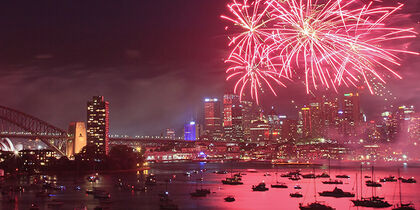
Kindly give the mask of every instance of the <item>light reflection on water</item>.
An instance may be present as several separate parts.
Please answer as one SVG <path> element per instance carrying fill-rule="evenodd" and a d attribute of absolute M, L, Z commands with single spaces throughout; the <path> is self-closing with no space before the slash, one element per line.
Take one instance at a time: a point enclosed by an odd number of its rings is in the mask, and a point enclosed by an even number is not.
<path fill-rule="evenodd" d="M 1 195 L 0 209 L 28 209 L 32 203 L 36 203 L 41 209 L 49 209 L 48 205 L 53 199 L 64 203 L 56 209 L 65 210 L 69 209 L 73 210 L 78 207 L 86 206 L 90 209 L 100 206 L 110 209 L 159 209 L 159 201 L 158 194 L 168 189 L 171 199 L 182 209 L 281 209 L 290 210 L 297 209 L 300 202 L 306 203 L 314 201 L 315 187 L 313 179 L 303 179 L 299 181 L 293 181 L 278 176 L 278 181 L 287 183 L 289 189 L 273 189 L 268 186 L 276 181 L 276 171 L 280 175 L 298 168 L 281 167 L 277 169 L 268 164 L 235 164 L 227 163 L 223 164 L 217 163 L 174 163 L 170 164 L 154 164 L 149 171 L 118 174 L 100 174 L 101 180 L 94 184 L 87 182 L 85 176 L 61 175 L 57 176 L 57 184 L 66 186 L 66 190 L 53 192 L 54 197 L 41 199 L 35 196 L 36 190 L 28 190 L 22 193 L 16 193 L 17 203 L 9 203 L 6 195 Z M 116 186 L 117 180 L 121 179 L 124 183 L 139 186 L 143 184 L 146 173 L 153 173 L 157 175 L 158 185 L 149 188 L 146 192 L 137 192 L 121 189 Z M 355 193 L 356 189 L 355 177 L 357 172 L 360 179 L 360 170 L 357 166 L 350 168 L 334 168 L 330 170 L 334 178 L 336 174 L 345 174 L 350 175 L 351 179 L 343 179 L 344 185 L 337 185 L 344 190 Z M 382 188 L 377 188 L 377 196 L 384 196 L 389 203 L 394 204 L 398 203 L 398 182 L 384 183 Z M 243 185 L 234 186 L 222 185 L 221 180 L 231 175 L 229 174 L 213 174 L 213 170 L 223 170 L 242 172 L 247 174 L 242 177 Z M 419 185 L 402 183 L 403 197 L 404 202 L 412 201 L 418 207 L 420 206 Z M 337 209 L 370 209 L 353 207 L 350 198 L 330 198 L 317 196 L 317 201 L 322 201 Z M 102 201 L 84 193 L 85 189 L 95 187 L 109 191 L 112 197 L 109 201 Z M 203 188 L 208 188 L 213 192 L 205 198 L 190 198 L 190 193 L 201 186 L 200 177 L 204 177 Z M 377 179 L 392 175 L 397 176 L 397 168 L 378 168 L 374 171 Z M 420 168 L 403 168 L 400 176 L 420 178 Z M 316 191 L 332 190 L 336 185 L 325 185 L 320 182 L 328 179 L 316 179 Z M 253 192 L 250 187 L 264 181 L 270 190 L 265 192 Z M 305 196 L 302 198 L 290 198 L 288 193 L 300 191 Z M 229 195 L 234 195 L 237 201 L 230 203 L 224 202 L 223 198 Z M 207 169 L 206 173 L 191 173 L 190 177 L 183 175 L 187 171 L 198 170 Z M 363 185 L 363 196 L 370 196 L 373 190 Z M 310 173 L 314 170 L 309 167 L 302 167 L 302 174 Z M 325 166 L 316 169 L 316 174 L 329 171 Z M 30 179 L 23 178 L 18 182 L 26 186 Z M 370 169 L 366 168 L 363 175 L 371 175 Z M 298 183 L 303 189 L 297 190 L 292 188 Z M 256 173 L 247 172 L 247 169 L 256 169 Z M 81 186 L 82 191 L 76 191 L 75 186 Z M 267 172 L 272 176 L 263 176 Z M 166 180 L 172 180 L 167 185 Z"/>

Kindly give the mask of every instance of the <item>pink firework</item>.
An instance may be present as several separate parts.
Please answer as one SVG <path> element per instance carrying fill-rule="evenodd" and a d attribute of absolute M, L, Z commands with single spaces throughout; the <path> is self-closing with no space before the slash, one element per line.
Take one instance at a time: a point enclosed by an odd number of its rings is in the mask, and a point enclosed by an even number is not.
<path fill-rule="evenodd" d="M 402 53 L 419 55 L 418 53 L 399 49 L 397 44 L 391 49 L 389 41 L 406 39 L 416 37 L 416 33 L 413 28 L 388 27 L 386 22 L 394 13 L 402 8 L 403 4 L 393 7 L 381 7 L 373 6 L 373 0 L 366 4 L 358 0 L 289 0 L 285 1 L 273 0 L 249 2 L 245 0 L 243 4 L 239 4 L 234 0 L 234 3 L 228 6 L 237 19 L 223 17 L 244 29 L 242 33 L 233 38 L 230 45 L 234 45 L 228 60 L 237 55 L 248 62 L 261 59 L 252 57 L 264 55 L 265 59 L 270 61 L 270 75 L 275 76 L 277 84 L 281 77 L 290 78 L 303 74 L 308 94 L 312 86 L 315 90 L 319 85 L 335 89 L 341 85 L 355 85 L 366 84 L 372 92 L 368 77 L 374 77 L 384 82 L 383 76 L 389 74 L 402 78 L 391 68 L 400 65 L 400 60 L 398 56 Z M 266 52 L 251 55 L 252 46 L 260 46 Z M 252 88 L 251 94 L 257 96 L 256 88 Z M 252 13 L 247 11 L 252 8 Z"/>
<path fill-rule="evenodd" d="M 233 53 L 227 61 L 225 62 L 231 64 L 231 67 L 226 70 L 229 75 L 226 80 L 229 80 L 234 78 L 238 78 L 234 88 L 234 92 L 239 93 L 241 100 L 245 89 L 249 85 L 250 94 L 252 98 L 256 100 L 257 103 L 259 103 L 259 98 L 258 93 L 264 90 L 262 86 L 268 87 L 275 96 L 276 94 L 272 86 L 273 82 L 279 85 L 285 86 L 280 80 L 281 75 L 272 67 L 276 65 L 272 63 L 272 58 L 269 56 L 269 52 L 262 44 L 254 46 L 250 49 L 246 55 L 243 54 Z"/>

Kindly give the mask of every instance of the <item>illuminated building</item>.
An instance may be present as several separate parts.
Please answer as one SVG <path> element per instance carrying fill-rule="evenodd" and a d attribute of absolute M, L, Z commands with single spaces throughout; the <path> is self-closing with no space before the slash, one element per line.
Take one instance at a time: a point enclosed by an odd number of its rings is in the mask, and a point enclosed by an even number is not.
<path fill-rule="evenodd" d="M 85 145 L 86 147 L 87 140 L 85 123 L 83 122 L 71 122 L 68 129 L 69 139 L 67 142 L 66 151 L 66 156 L 68 157 L 72 157 L 76 154 L 80 152 Z"/>
<path fill-rule="evenodd" d="M 204 114 L 205 132 L 209 139 L 216 140 L 221 140 L 222 136 L 222 117 L 221 106 L 220 102 L 217 98 L 209 99 L 211 98 L 206 98 L 204 102 Z"/>
<path fill-rule="evenodd" d="M 360 102 L 358 93 L 348 93 L 344 95 L 342 107 L 343 115 L 341 130 L 342 128 L 342 133 L 346 136 L 355 136 L 357 133 L 357 129 L 361 121 Z"/>
<path fill-rule="evenodd" d="M 224 135 L 224 139 L 228 141 L 232 140 L 235 141 L 241 141 L 243 138 L 243 132 L 242 111 L 243 107 L 241 103 L 240 104 L 239 96 L 234 94 L 224 94 L 223 109 L 224 119 L 223 123 Z"/>
<path fill-rule="evenodd" d="M 270 129 L 269 125 L 265 122 L 261 120 L 256 120 L 258 121 L 254 121 L 251 125 L 250 131 L 251 137 L 251 141 L 257 143 L 262 143 L 264 144 L 269 142 L 269 133 Z"/>
<path fill-rule="evenodd" d="M 51 150 L 48 150 L 45 149 L 41 150 L 23 150 L 19 151 L 19 155 L 22 159 L 23 165 L 25 168 L 25 170 L 35 169 L 39 169 L 41 167 L 46 167 L 50 165 L 52 159 L 55 159 L 55 152 Z"/>
<path fill-rule="evenodd" d="M 252 122 L 260 119 L 261 109 L 258 105 L 251 101 L 241 101 L 242 107 L 242 123 L 243 135 L 243 139 L 246 141 L 251 141 L 251 131 L 250 131 L 252 124 Z"/>
<path fill-rule="evenodd" d="M 281 138 L 281 124 L 283 123 L 282 120 L 279 115 L 275 112 L 274 107 L 272 107 L 269 114 L 267 116 L 268 124 L 270 128 L 270 140 L 276 142 L 278 142 Z"/>
<path fill-rule="evenodd" d="M 302 138 L 306 138 L 310 136 L 311 134 L 312 129 L 311 118 L 311 111 L 309 107 L 303 106 L 305 107 L 301 108 L 301 112 L 299 114 L 300 121 L 302 133 Z"/>
<path fill-rule="evenodd" d="M 296 141 L 297 137 L 297 121 L 295 120 L 289 119 L 285 119 L 282 121 L 281 128 L 281 140 L 284 142 L 290 142 L 294 143 Z"/>
<path fill-rule="evenodd" d="M 107 155 L 109 151 L 108 143 L 109 141 L 109 102 L 105 101 L 103 96 L 93 96 L 92 101 L 88 101 L 87 106 L 87 145 L 95 145 L 96 149 L 95 154 L 100 155 Z"/>
<path fill-rule="evenodd" d="M 190 122 L 186 124 L 185 123 L 184 130 L 184 138 L 185 140 L 194 141 L 196 140 L 197 131 L 196 122 L 192 121 Z"/>
<path fill-rule="evenodd" d="M 176 138 L 175 131 L 175 130 L 171 128 L 167 128 L 169 129 L 166 129 L 166 135 L 165 136 L 170 139 L 174 140 Z"/>
<path fill-rule="evenodd" d="M 323 136 L 323 134 L 324 124 L 323 126 L 324 121 L 322 116 L 321 103 L 316 101 L 309 104 L 310 110 L 310 136 L 313 138 L 319 138 Z"/>
<path fill-rule="evenodd" d="M 412 114 L 411 118 L 410 118 L 408 130 L 410 139 L 413 141 L 412 143 L 417 146 L 418 144 L 420 147 L 420 113 L 416 113 Z"/>

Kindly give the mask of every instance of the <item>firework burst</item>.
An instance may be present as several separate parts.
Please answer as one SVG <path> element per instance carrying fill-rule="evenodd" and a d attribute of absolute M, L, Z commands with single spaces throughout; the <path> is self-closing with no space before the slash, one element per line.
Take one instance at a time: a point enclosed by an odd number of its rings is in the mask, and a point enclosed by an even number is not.
<path fill-rule="evenodd" d="M 394 13 L 402 8 L 403 4 L 393 7 L 382 7 L 374 6 L 372 1 L 366 4 L 358 0 L 314 0 L 290 0 L 286 1 L 270 0 L 258 0 L 252 1 L 244 0 L 242 4 L 234 0 L 232 4 L 227 5 L 235 18 L 221 17 L 232 22 L 243 31 L 235 35 L 229 44 L 232 50 L 227 60 L 228 63 L 241 65 L 263 60 L 267 61 L 264 72 L 260 77 L 270 75 L 270 79 L 281 85 L 280 78 L 292 78 L 297 76 L 304 79 L 307 92 L 312 88 L 317 89 L 319 85 L 336 90 L 338 86 L 347 85 L 359 86 L 365 84 L 373 94 L 368 74 L 384 82 L 383 75 L 394 75 L 401 78 L 392 68 L 400 64 L 399 54 L 403 53 L 419 55 L 418 53 L 389 47 L 392 40 L 402 40 L 416 37 L 416 33 L 413 28 L 388 27 L 385 21 Z M 247 84 L 251 86 L 251 95 L 258 98 L 258 92 L 262 90 L 261 82 L 253 83 L 241 77 L 235 87 L 235 91 L 240 82 L 242 91 Z M 232 73 L 235 77 L 239 73 L 231 70 L 235 67 L 230 67 L 228 79 L 232 78 Z M 267 80 L 263 80 L 274 94 L 275 92 Z M 233 60 L 244 60 L 239 64 Z M 251 78 L 249 74 L 246 78 Z"/>

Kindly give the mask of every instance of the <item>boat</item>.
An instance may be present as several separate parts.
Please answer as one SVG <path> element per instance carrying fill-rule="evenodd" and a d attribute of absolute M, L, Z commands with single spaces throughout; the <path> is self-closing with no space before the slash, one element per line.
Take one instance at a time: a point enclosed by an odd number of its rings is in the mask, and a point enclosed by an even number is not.
<path fill-rule="evenodd" d="M 416 181 L 413 177 L 411 178 L 406 179 L 402 178 L 401 181 L 403 183 L 416 183 Z"/>
<path fill-rule="evenodd" d="M 302 210 L 335 210 L 335 208 L 333 208 L 324 204 L 322 204 L 319 202 L 314 202 L 310 204 L 309 204 L 306 206 L 304 206 L 301 202 L 299 205 L 299 209 Z"/>
<path fill-rule="evenodd" d="M 378 208 L 386 208 L 392 206 L 391 204 L 390 204 L 386 201 L 383 200 L 385 199 L 377 196 L 374 196 L 374 193 L 376 188 L 372 188 L 372 196 L 368 198 L 366 198 L 362 197 L 362 191 L 363 193 L 362 187 L 363 189 L 362 179 L 363 175 L 362 177 L 363 170 L 362 172 L 362 165 L 361 167 L 361 175 L 360 182 L 361 180 L 360 186 L 361 188 L 360 193 L 361 191 L 360 199 L 358 198 L 354 199 L 356 200 L 351 200 L 354 205 L 357 206 L 367 207 Z M 371 182 L 373 182 L 374 174 L 373 176 L 374 170 L 373 165 L 372 167 L 372 174 L 371 178 L 372 178 Z"/>
<path fill-rule="evenodd" d="M 205 197 L 210 193 L 208 193 L 205 191 L 203 191 L 198 189 L 194 192 L 193 192 L 189 194 L 193 197 Z"/>
<path fill-rule="evenodd" d="M 347 178 L 347 179 L 351 177 L 348 175 L 342 174 L 340 175 L 336 175 L 336 178 Z"/>
<path fill-rule="evenodd" d="M 372 177 L 367 175 L 365 176 L 363 177 L 369 179 Z"/>
<path fill-rule="evenodd" d="M 227 174 L 229 172 L 225 171 L 216 171 L 213 173 L 220 174 Z"/>
<path fill-rule="evenodd" d="M 294 189 L 302 189 L 300 185 L 296 185 L 295 184 Z"/>
<path fill-rule="evenodd" d="M 301 179 L 298 175 L 295 175 L 291 177 L 288 179 L 295 181 L 297 181 Z"/>
<path fill-rule="evenodd" d="M 235 200 L 236 199 L 232 196 L 228 196 L 223 199 L 227 202 L 234 202 Z"/>
<path fill-rule="evenodd" d="M 94 189 L 86 189 L 85 193 L 86 191 L 86 194 L 93 194 L 94 193 Z"/>
<path fill-rule="evenodd" d="M 107 199 L 111 198 L 110 192 L 109 194 L 108 192 L 101 190 L 95 190 L 93 194 L 94 196 L 94 198 L 99 199 Z"/>
<path fill-rule="evenodd" d="M 276 167 L 276 174 L 275 172 L 276 176 L 276 182 L 275 184 L 271 184 L 271 188 L 288 188 L 288 186 L 284 183 L 282 183 L 278 182 L 278 170 Z"/>
<path fill-rule="evenodd" d="M 388 177 L 387 177 L 380 179 L 380 182 L 397 182 L 398 181 L 394 176 L 390 176 Z"/>
<path fill-rule="evenodd" d="M 148 185 L 156 185 L 156 176 L 153 174 L 151 174 L 147 176 L 146 179 L 145 184 Z"/>
<path fill-rule="evenodd" d="M 343 190 L 336 187 L 335 187 L 333 191 L 324 191 L 318 194 L 321 196 L 328 197 L 342 198 L 340 197 L 354 197 L 355 195 L 354 193 L 346 192 L 343 191 Z"/>
<path fill-rule="evenodd" d="M 240 179 L 234 178 L 227 178 L 224 180 L 222 180 L 222 183 L 228 185 L 241 185 L 244 183 L 239 180 Z"/>
<path fill-rule="evenodd" d="M 35 204 L 31 204 L 31 208 L 30 206 L 29 210 L 39 210 L 40 208 Z"/>
<path fill-rule="evenodd" d="M 388 203 L 389 202 L 383 200 L 383 198 L 381 198 L 374 196 L 376 197 L 364 198 L 353 200 L 351 200 L 355 206 L 371 207 L 376 208 L 382 208 L 391 207 L 392 205 Z"/>
<path fill-rule="evenodd" d="M 264 182 L 261 183 L 255 186 L 253 184 L 252 189 L 254 191 L 268 191 L 269 189 L 270 188 L 266 188 L 266 186 Z"/>
<path fill-rule="evenodd" d="M 95 182 L 100 180 L 99 176 L 97 175 L 92 175 L 88 177 L 87 176 L 87 180 L 90 182 Z"/>
<path fill-rule="evenodd" d="M 322 174 L 315 176 L 318 178 L 330 178 L 330 175 L 328 173 L 324 172 Z"/>
<path fill-rule="evenodd" d="M 289 197 L 299 198 L 304 196 L 300 193 L 298 192 L 297 192 L 296 193 L 292 193 L 288 194 L 291 196 Z"/>
<path fill-rule="evenodd" d="M 401 186 L 401 180 L 400 178 L 398 183 L 399 185 L 399 204 L 398 204 L 391 210 L 415 210 L 414 205 L 411 203 L 402 203 L 402 199 Z M 400 175 L 400 171 L 398 168 L 398 176 Z"/>
<path fill-rule="evenodd" d="M 276 184 L 271 184 L 271 188 L 288 188 L 288 186 L 284 183 L 277 182 Z"/>
<path fill-rule="evenodd" d="M 310 174 L 306 174 L 302 175 L 302 178 L 309 179 L 315 179 L 316 177 L 316 175 L 311 173 Z"/>
<path fill-rule="evenodd" d="M 301 175 L 299 170 L 297 170 L 295 171 L 289 172 L 285 174 L 279 175 L 282 177 L 290 177 L 297 176 Z"/>
<path fill-rule="evenodd" d="M 366 186 L 371 187 L 382 187 L 382 184 L 379 183 L 371 180 L 367 180 L 369 181 L 366 181 Z"/>
<path fill-rule="evenodd" d="M 271 174 L 267 172 L 263 175 L 266 176 L 271 176 Z"/>
<path fill-rule="evenodd" d="M 327 181 L 322 181 L 323 184 L 343 184 L 343 181 L 339 180 L 331 180 L 331 179 Z"/>

